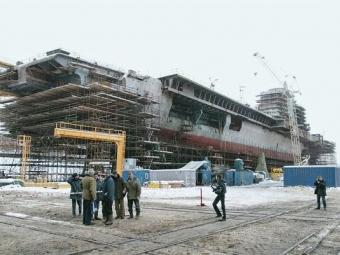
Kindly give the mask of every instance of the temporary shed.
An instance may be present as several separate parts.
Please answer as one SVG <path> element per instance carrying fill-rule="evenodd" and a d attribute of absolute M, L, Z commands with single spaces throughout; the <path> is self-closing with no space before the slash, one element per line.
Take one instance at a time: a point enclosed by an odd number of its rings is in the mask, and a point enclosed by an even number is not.
<path fill-rule="evenodd" d="M 327 187 L 340 187 L 340 167 L 331 165 L 319 165 L 317 166 L 287 166 L 283 167 L 284 177 L 284 187 L 293 186 L 297 186 L 301 185 L 306 186 L 313 186 L 317 176 L 322 176 L 327 183 Z"/>

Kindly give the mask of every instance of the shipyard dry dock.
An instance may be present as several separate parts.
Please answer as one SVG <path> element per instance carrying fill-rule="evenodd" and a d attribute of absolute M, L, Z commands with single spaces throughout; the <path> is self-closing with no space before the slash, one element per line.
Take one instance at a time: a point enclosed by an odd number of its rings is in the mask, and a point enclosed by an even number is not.
<path fill-rule="evenodd" d="M 14 175 L 24 171 L 28 176 L 45 175 L 52 179 L 58 179 L 75 171 L 80 172 L 87 168 L 89 162 L 105 162 L 115 167 L 118 149 L 116 143 L 111 141 L 102 141 L 94 138 L 54 137 L 54 129 L 58 123 L 64 123 L 87 129 L 115 130 L 126 134 L 126 144 L 123 158 L 136 160 L 136 165 L 145 169 L 172 169 L 181 167 L 191 161 L 201 161 L 207 157 L 212 162 L 212 170 L 232 168 L 235 158 L 242 158 L 246 168 L 256 169 L 259 154 L 264 153 L 268 169 L 293 164 L 292 146 L 288 124 L 285 97 L 280 89 L 259 94 L 257 110 L 234 100 L 178 74 L 155 78 L 137 73 L 131 70 L 126 72 L 98 62 L 85 60 L 81 56 L 59 49 L 31 59 L 26 62 L 8 63 L 1 60 L 0 79 L 1 103 L 1 130 L 0 149 L 1 157 L 7 159 L 1 162 L 0 169 Z M 309 164 L 335 164 L 335 144 L 325 140 L 321 135 L 309 133 L 309 127 L 305 119 L 305 108 L 297 106 L 297 120 L 299 127 L 299 138 L 302 155 L 310 155 Z"/>

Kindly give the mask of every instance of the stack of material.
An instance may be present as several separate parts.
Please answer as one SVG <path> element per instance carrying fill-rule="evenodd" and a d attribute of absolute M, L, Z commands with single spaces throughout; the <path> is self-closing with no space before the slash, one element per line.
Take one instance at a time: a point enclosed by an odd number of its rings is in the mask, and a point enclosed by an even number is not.
<path fill-rule="evenodd" d="M 184 181 L 168 181 L 169 187 L 174 188 L 181 188 L 185 186 L 184 183 Z"/>

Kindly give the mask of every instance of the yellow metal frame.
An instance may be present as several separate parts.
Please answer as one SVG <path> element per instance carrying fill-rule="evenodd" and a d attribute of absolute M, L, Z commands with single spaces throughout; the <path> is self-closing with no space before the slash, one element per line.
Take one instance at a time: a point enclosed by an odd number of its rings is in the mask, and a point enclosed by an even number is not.
<path fill-rule="evenodd" d="M 27 162 L 30 156 L 31 140 L 31 136 L 22 135 L 18 135 L 17 138 L 17 145 L 21 147 L 22 147 L 22 157 L 21 172 L 21 176 L 22 180 L 25 180 L 25 178 Z"/>
<path fill-rule="evenodd" d="M 125 151 L 126 137 L 126 132 L 124 131 L 95 127 L 81 125 L 64 122 L 57 122 L 54 131 L 54 137 L 58 138 L 63 137 L 85 139 L 100 141 L 114 142 L 117 146 L 117 151 L 116 170 L 121 177 L 124 166 Z"/>

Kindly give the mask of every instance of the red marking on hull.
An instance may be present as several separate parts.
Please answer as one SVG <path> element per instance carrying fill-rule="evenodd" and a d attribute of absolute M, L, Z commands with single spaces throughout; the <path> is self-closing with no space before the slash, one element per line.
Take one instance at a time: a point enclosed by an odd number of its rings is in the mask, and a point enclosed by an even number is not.
<path fill-rule="evenodd" d="M 245 154 L 253 156 L 259 156 L 263 152 L 267 158 L 285 161 L 293 161 L 293 157 L 292 154 L 280 152 L 268 149 L 236 143 L 232 143 L 232 142 L 213 139 L 202 136 L 193 135 L 186 133 L 184 133 L 167 129 L 161 129 L 160 132 L 161 136 L 165 137 L 169 139 L 176 137 L 181 140 L 181 144 L 184 145 L 198 147 L 206 147 L 210 146 L 214 149 L 231 153 L 240 154 Z"/>

